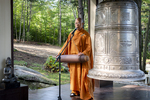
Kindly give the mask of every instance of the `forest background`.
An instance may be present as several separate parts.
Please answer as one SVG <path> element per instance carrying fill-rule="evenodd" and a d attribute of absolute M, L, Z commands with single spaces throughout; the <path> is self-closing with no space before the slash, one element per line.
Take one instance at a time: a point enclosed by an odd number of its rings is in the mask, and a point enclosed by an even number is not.
<path fill-rule="evenodd" d="M 84 27 L 88 32 L 88 12 L 87 5 L 88 7 L 87 0 L 13 0 L 14 4 L 13 5 L 13 12 L 14 32 L 14 36 L 17 41 L 28 41 L 41 42 L 48 43 L 54 45 L 62 45 L 65 41 L 67 39 L 68 35 L 75 27 L 74 23 L 76 18 L 78 18 L 78 13 L 79 9 L 78 5 L 78 1 L 82 1 L 84 14 Z"/>

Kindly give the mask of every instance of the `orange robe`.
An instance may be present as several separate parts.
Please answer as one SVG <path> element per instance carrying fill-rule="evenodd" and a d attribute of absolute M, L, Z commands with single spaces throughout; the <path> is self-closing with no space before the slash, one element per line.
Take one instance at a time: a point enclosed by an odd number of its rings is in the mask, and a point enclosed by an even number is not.
<path fill-rule="evenodd" d="M 68 55 L 73 54 L 77 55 L 78 53 L 78 51 L 83 53 L 83 54 L 88 55 L 90 59 L 89 60 L 88 62 L 80 63 L 68 63 L 68 65 L 70 73 L 70 89 L 74 91 L 79 91 L 80 93 L 80 98 L 84 100 L 87 100 L 91 98 L 91 97 L 94 98 L 93 94 L 94 90 L 94 80 L 87 77 L 88 71 L 93 68 L 93 57 L 92 50 L 91 39 L 89 33 L 82 28 L 79 32 L 79 30 L 76 30 L 72 39 L 62 54 L 63 56 L 63 54 Z M 73 32 L 71 32 L 68 37 L 68 38 L 59 53 L 61 53 L 63 49 L 67 43 L 70 39 L 71 37 L 71 33 Z M 75 46 L 76 43 L 76 48 Z M 74 43 L 73 41 L 74 39 Z M 77 49 L 78 47 L 78 50 Z"/>

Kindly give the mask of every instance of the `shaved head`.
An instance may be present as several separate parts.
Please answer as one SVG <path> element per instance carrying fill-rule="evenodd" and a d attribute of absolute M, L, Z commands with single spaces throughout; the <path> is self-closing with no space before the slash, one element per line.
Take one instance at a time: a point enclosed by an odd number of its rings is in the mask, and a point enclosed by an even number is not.
<path fill-rule="evenodd" d="M 76 20 L 78 20 L 81 24 L 81 18 L 76 18 Z"/>
<path fill-rule="evenodd" d="M 75 21 L 75 29 L 76 27 L 79 31 L 82 27 L 81 20 L 82 22 L 81 18 L 77 18 Z"/>

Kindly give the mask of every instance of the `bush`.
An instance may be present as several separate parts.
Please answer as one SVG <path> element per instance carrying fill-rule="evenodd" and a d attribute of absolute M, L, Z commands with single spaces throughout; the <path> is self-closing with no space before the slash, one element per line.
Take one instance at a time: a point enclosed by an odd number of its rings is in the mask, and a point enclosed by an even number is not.
<path fill-rule="evenodd" d="M 50 55 L 47 59 L 47 60 L 44 64 L 44 68 L 50 72 L 52 73 L 55 72 L 59 72 L 59 62 L 56 62 L 54 65 L 54 63 L 56 59 L 57 58 L 55 58 L 51 56 Z M 61 72 L 68 72 L 68 71 L 63 65 L 62 67 L 62 62 L 61 65 Z"/>
<path fill-rule="evenodd" d="M 19 50 L 15 49 L 14 48 L 14 52 Z"/>

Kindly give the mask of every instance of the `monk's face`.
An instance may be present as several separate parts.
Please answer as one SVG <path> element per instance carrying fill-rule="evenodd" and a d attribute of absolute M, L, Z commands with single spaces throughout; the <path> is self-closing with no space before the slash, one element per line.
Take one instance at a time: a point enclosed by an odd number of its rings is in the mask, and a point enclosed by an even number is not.
<path fill-rule="evenodd" d="M 82 27 L 81 22 L 81 20 L 76 19 L 75 22 L 75 26 L 79 31 Z"/>

